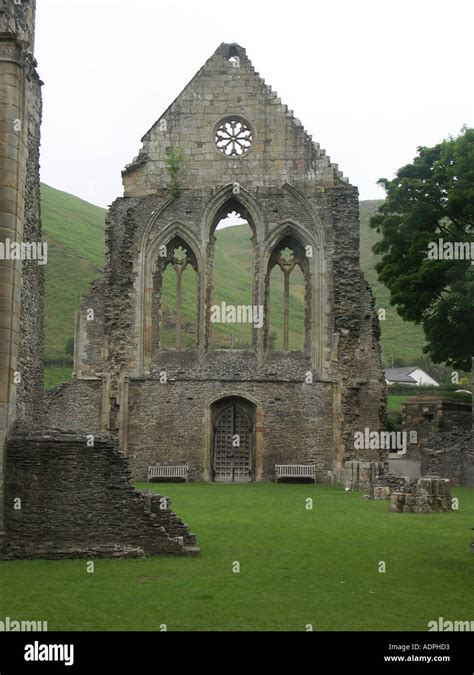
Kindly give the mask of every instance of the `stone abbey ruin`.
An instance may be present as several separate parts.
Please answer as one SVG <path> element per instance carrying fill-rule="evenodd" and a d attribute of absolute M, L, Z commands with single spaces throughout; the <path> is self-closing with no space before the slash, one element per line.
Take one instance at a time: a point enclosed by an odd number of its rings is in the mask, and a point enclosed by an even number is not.
<path fill-rule="evenodd" d="M 425 477 L 418 482 L 387 471 L 394 454 L 369 444 L 358 448 L 355 436 L 385 429 L 386 388 L 381 366 L 378 323 L 372 293 L 359 268 L 359 194 L 254 69 L 243 47 L 223 42 L 143 138 L 140 152 L 122 172 L 124 192 L 111 206 L 106 219 L 106 257 L 103 277 L 94 283 L 76 315 L 74 379 L 45 393 L 43 389 L 43 267 L 33 260 L 0 260 L 0 559 L 161 555 L 199 555 L 196 538 L 171 510 L 169 499 L 153 492 L 135 490 L 131 481 L 147 481 L 149 467 L 185 467 L 191 480 L 231 483 L 275 480 L 275 465 L 310 467 L 315 481 L 342 484 L 368 492 L 367 498 L 391 498 L 393 512 L 450 510 L 449 483 L 473 485 L 472 416 L 468 405 L 412 399 L 405 404 L 404 428 L 418 430 L 398 465 L 415 460 Z M 0 0 L 0 124 L 3 152 L 0 161 L 0 242 L 41 243 L 39 154 L 42 107 L 41 84 L 34 57 L 35 1 Z M 238 215 L 248 228 L 250 304 L 236 306 L 216 294 L 217 231 L 229 214 Z M 224 348 L 215 338 L 217 323 L 248 323 L 248 342 Z M 298 349 L 293 345 L 290 289 L 297 273 L 300 279 L 303 337 Z M 277 349 L 271 327 L 275 311 L 282 311 L 282 338 Z M 281 305 L 277 308 L 271 299 L 275 273 L 280 274 Z M 191 281 L 193 322 L 183 310 L 185 290 Z M 165 290 L 171 276 L 173 312 L 170 316 Z"/>
<path fill-rule="evenodd" d="M 191 480 L 231 483 L 275 480 L 275 465 L 314 465 L 316 481 L 340 483 L 392 499 L 392 510 L 426 512 L 445 508 L 450 500 L 445 478 L 453 484 L 473 485 L 472 410 L 467 404 L 412 399 L 405 404 L 405 428 L 418 430 L 417 441 L 409 446 L 404 462 L 417 457 L 423 477 L 418 483 L 387 474 L 387 460 L 394 455 L 376 448 L 354 446 L 355 433 L 384 430 L 386 397 L 373 296 L 360 271 L 358 193 L 256 71 L 241 45 L 223 43 L 144 136 L 139 153 L 122 172 L 124 192 L 111 206 L 106 219 L 107 250 L 103 277 L 92 285 L 76 316 L 74 379 L 44 393 L 42 359 L 43 268 L 34 261 L 0 260 L 0 397 L 0 557 L 134 556 L 152 553 L 199 554 L 195 536 L 171 510 L 169 500 L 154 493 L 134 490 L 132 481 L 146 481 L 149 466 L 187 465 Z M 1 125 L 3 152 L 0 170 L 1 241 L 41 242 L 39 163 L 41 84 L 33 55 L 35 3 L 2 1 L 0 13 Z M 216 302 L 216 231 L 228 214 L 238 214 L 248 225 L 251 255 L 249 307 Z M 290 287 L 296 271 L 302 281 L 304 338 L 298 350 L 291 343 Z M 248 344 L 223 348 L 214 340 L 216 323 L 248 322 Z M 282 345 L 271 344 L 273 272 L 282 275 Z M 183 312 L 184 278 L 193 280 L 195 315 L 191 328 Z M 164 300 L 165 276 L 171 273 L 175 303 L 171 322 Z"/>
<path fill-rule="evenodd" d="M 223 43 L 145 135 L 138 156 L 123 171 L 124 196 L 114 202 L 107 216 L 107 252 L 104 276 L 83 300 L 76 327 L 75 379 L 50 393 L 47 399 L 49 425 L 92 433 L 107 432 L 118 440 L 131 465 L 134 480 L 146 480 L 149 465 L 185 463 L 193 480 L 235 482 L 273 480 L 276 464 L 314 464 L 318 482 L 342 481 L 344 462 L 354 459 L 379 460 L 378 451 L 369 450 L 354 456 L 353 435 L 357 428 L 380 429 L 384 417 L 385 389 L 380 360 L 379 335 L 372 294 L 360 271 L 358 193 L 256 71 L 241 45 Z M 262 321 L 252 323 L 250 343 L 246 349 L 214 349 L 212 344 L 215 231 L 220 221 L 233 211 L 247 221 L 252 244 L 252 310 L 261 310 Z M 300 350 L 288 350 L 288 311 L 285 315 L 283 350 L 269 349 L 269 292 L 271 271 L 278 265 L 287 291 L 293 269 L 298 267 L 304 280 L 304 343 Z M 179 305 L 181 277 L 185 268 L 194 275 L 196 292 L 196 331 L 194 347 L 183 347 Z M 162 344 L 165 320 L 161 299 L 164 274 L 170 266 L 176 272 L 176 340 L 173 349 Z M 179 169 L 170 172 L 170 160 L 180 157 Z"/>

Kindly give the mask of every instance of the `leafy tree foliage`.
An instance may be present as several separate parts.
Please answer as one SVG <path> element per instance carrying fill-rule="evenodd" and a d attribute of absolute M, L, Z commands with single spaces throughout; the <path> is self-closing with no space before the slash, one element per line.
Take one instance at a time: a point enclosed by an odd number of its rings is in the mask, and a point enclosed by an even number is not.
<path fill-rule="evenodd" d="M 435 363 L 445 362 L 455 368 L 470 370 L 474 349 L 474 255 L 470 260 L 465 251 L 474 251 L 474 231 L 474 129 L 465 129 L 458 137 L 449 139 L 431 148 L 419 147 L 417 156 L 412 163 L 400 168 L 393 180 L 382 179 L 378 182 L 385 188 L 387 198 L 370 221 L 371 227 L 381 234 L 381 240 L 373 246 L 373 252 L 382 257 L 376 266 L 379 280 L 390 289 L 391 301 L 402 318 L 423 325 L 427 343 L 424 350 Z M 463 259 L 449 259 L 455 246 Z M 441 259 L 434 259 L 436 250 L 441 251 Z"/>

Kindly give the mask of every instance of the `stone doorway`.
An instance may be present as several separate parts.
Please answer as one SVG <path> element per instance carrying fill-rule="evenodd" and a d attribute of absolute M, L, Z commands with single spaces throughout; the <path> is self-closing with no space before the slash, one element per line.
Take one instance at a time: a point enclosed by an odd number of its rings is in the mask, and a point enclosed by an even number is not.
<path fill-rule="evenodd" d="M 255 477 L 254 460 L 255 406 L 242 399 L 226 399 L 216 404 L 213 415 L 212 478 L 214 482 L 236 483 L 251 482 Z"/>

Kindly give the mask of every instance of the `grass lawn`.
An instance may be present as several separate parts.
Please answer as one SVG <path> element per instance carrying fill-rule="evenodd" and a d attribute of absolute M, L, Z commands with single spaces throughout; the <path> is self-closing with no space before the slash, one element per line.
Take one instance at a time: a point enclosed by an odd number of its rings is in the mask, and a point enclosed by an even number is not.
<path fill-rule="evenodd" d="M 72 376 L 73 366 L 64 367 L 58 366 L 46 366 L 44 370 L 44 388 L 47 390 L 51 389 L 57 385 L 70 380 Z"/>
<path fill-rule="evenodd" d="M 387 400 L 387 413 L 396 412 L 402 412 L 402 405 L 405 401 L 408 395 L 390 395 L 389 393 Z"/>
<path fill-rule="evenodd" d="M 460 501 L 459 512 L 437 514 L 389 514 L 387 501 L 364 501 L 360 493 L 347 493 L 339 486 L 280 484 L 223 485 L 194 483 L 157 485 L 151 487 L 172 497 L 174 510 L 196 531 L 202 552 L 201 558 L 156 557 L 140 560 L 96 560 L 94 574 L 86 574 L 86 561 L 17 561 L 0 563 L 0 618 L 48 620 L 50 630 L 158 630 L 163 623 L 171 630 L 304 630 L 308 623 L 318 630 L 427 630 L 427 622 L 441 617 L 453 620 L 474 620 L 474 595 L 472 591 L 474 556 L 468 551 L 474 520 L 474 489 L 460 488 L 453 490 Z M 313 510 L 306 510 L 305 501 L 309 496 L 315 501 Z M 379 561 L 386 561 L 386 574 L 378 573 Z M 234 561 L 240 562 L 240 574 L 231 572 Z"/>

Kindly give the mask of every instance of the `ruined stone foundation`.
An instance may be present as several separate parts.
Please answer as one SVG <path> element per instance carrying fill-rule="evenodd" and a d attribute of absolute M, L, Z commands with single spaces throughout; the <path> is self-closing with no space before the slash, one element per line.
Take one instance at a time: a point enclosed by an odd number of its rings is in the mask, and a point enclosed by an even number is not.
<path fill-rule="evenodd" d="M 402 490 L 391 493 L 391 502 L 390 511 L 397 512 L 429 513 L 443 511 L 452 511 L 451 485 L 449 480 L 433 476 L 426 476 L 413 483 L 406 485 Z"/>
<path fill-rule="evenodd" d="M 194 535 L 189 532 L 188 528 L 170 509 L 170 500 L 154 493 L 136 491 L 132 486 L 129 466 L 116 441 L 106 435 L 95 436 L 93 447 L 88 447 L 88 437 L 54 430 L 27 432 L 16 430 L 8 441 L 6 500 L 12 507 L 5 512 L 8 537 L 1 555 L 2 559 L 29 558 L 134 557 L 152 554 L 199 555 Z"/>

